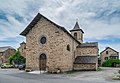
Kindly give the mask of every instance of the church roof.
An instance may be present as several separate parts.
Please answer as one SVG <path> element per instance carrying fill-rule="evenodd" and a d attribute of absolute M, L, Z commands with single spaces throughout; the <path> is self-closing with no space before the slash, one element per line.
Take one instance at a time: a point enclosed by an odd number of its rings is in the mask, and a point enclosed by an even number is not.
<path fill-rule="evenodd" d="M 14 49 L 14 48 L 10 46 L 6 46 L 4 47 L 0 47 L 0 52 L 3 52 L 7 50 L 8 49 Z"/>
<path fill-rule="evenodd" d="M 68 34 L 68 36 L 69 36 L 77 42 L 80 43 L 80 42 L 73 37 L 64 27 L 58 25 L 50 20 L 41 14 L 39 12 L 36 16 L 26 28 L 22 33 L 19 34 L 25 36 L 29 33 L 29 31 L 36 25 L 34 24 L 38 24 L 37 23 L 41 18 L 42 17 L 51 23 L 56 26 L 60 29 L 64 31 L 64 32 Z"/>
<path fill-rule="evenodd" d="M 91 64 L 96 63 L 96 60 L 97 56 L 77 56 L 75 59 L 74 65 L 75 64 Z"/>
<path fill-rule="evenodd" d="M 89 43 L 83 43 L 77 46 L 77 48 L 84 47 L 98 47 L 98 42 L 91 42 Z"/>
<path fill-rule="evenodd" d="M 77 21 L 73 29 L 71 31 L 70 29 L 70 33 L 72 31 L 82 31 L 80 32 L 84 33 L 82 29 L 81 30 L 79 25 Z"/>

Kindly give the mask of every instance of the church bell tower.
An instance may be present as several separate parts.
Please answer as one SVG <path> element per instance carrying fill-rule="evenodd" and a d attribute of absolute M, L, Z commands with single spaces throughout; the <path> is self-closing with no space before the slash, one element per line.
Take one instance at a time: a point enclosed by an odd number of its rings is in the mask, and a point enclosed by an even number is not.
<path fill-rule="evenodd" d="M 72 36 L 76 39 L 81 43 L 83 43 L 83 36 L 84 32 L 83 31 L 79 26 L 78 22 L 76 20 L 76 23 L 73 29 L 71 30 L 70 31 Z"/>

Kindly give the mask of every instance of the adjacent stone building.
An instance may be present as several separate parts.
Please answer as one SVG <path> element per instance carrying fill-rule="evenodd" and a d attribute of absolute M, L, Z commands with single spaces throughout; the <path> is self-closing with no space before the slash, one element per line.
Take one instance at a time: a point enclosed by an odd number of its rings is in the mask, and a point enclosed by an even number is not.
<path fill-rule="evenodd" d="M 79 27 L 78 22 L 77 22 L 72 30 L 70 30 L 71 34 L 63 27 L 58 25 L 47 18 L 39 13 L 37 15 L 32 21 L 20 35 L 22 35 L 26 37 L 26 67 L 27 69 L 38 70 L 46 70 L 49 72 L 56 72 L 59 70 L 62 72 L 69 71 L 74 69 L 85 70 L 83 69 L 90 70 L 88 69 L 95 70 L 97 69 L 97 63 L 98 47 L 98 43 L 83 43 L 83 30 Z M 79 65 L 81 66 L 78 67 L 78 64 Z M 78 57 L 80 58 L 77 58 Z M 76 65 L 77 64 L 77 67 Z M 88 67 L 90 68 L 87 68 Z"/>
<path fill-rule="evenodd" d="M 4 47 L 0 47 L 0 64 L 5 63 L 9 63 L 9 59 L 8 61 L 9 56 L 15 54 L 16 50 L 12 47 L 11 46 L 8 46 Z"/>
<path fill-rule="evenodd" d="M 77 46 L 76 51 L 76 55 L 74 65 L 74 69 L 77 70 L 84 70 L 82 69 L 87 70 L 97 70 L 98 62 L 97 55 L 98 57 L 97 53 L 98 55 L 98 43 L 96 42 L 92 42 L 90 43 L 83 43 Z"/>
<path fill-rule="evenodd" d="M 24 42 L 20 43 L 19 52 L 20 50 L 21 56 L 23 56 L 25 59 L 26 57 L 26 43 L 23 41 Z"/>
<path fill-rule="evenodd" d="M 114 48 L 106 47 L 105 50 L 103 50 L 100 54 L 101 66 L 103 62 L 109 59 L 119 59 L 119 52 L 113 49 Z"/>

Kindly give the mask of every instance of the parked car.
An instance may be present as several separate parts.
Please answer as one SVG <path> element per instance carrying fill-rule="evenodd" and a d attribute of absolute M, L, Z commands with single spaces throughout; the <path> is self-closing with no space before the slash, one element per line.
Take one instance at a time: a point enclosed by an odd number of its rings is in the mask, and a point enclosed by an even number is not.
<path fill-rule="evenodd" d="M 19 70 L 25 70 L 26 65 L 24 64 L 22 64 L 18 66 Z"/>
<path fill-rule="evenodd" d="M 12 65 L 8 63 L 3 63 L 1 66 L 1 68 L 13 68 L 13 65 Z"/>

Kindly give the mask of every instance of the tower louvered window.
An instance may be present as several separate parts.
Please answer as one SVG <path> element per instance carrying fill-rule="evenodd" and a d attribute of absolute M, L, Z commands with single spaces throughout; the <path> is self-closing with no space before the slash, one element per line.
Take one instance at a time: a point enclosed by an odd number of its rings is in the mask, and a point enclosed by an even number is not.
<path fill-rule="evenodd" d="M 76 40 L 77 38 L 77 33 L 74 33 L 74 36 Z"/>

